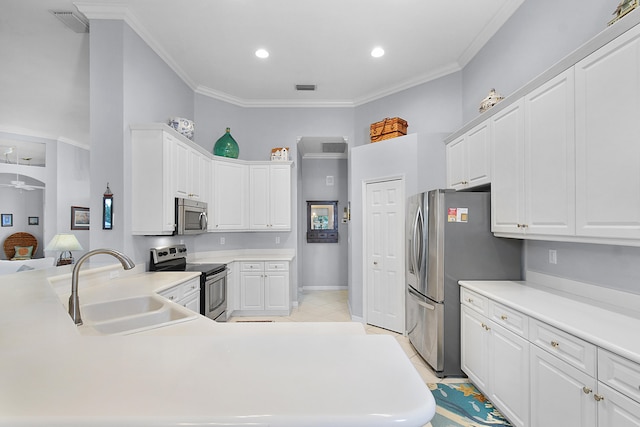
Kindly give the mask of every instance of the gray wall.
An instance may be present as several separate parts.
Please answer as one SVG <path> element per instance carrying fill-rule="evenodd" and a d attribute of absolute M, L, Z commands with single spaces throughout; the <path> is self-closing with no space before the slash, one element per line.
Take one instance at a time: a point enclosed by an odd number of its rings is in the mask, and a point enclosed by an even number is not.
<path fill-rule="evenodd" d="M 121 250 L 132 256 L 136 262 L 147 262 L 149 247 L 170 243 L 164 238 L 132 236 L 130 220 L 131 216 L 131 170 L 130 123 L 166 122 L 172 116 L 192 118 L 194 114 L 194 93 L 127 24 L 119 20 L 91 20 L 90 88 L 91 92 L 91 198 L 90 205 L 94 218 L 100 218 L 102 210 L 102 196 L 108 183 L 114 195 L 114 228 L 110 231 L 102 230 L 100 221 L 92 221 L 91 234 L 91 248 L 108 247 Z"/>
<path fill-rule="evenodd" d="M 479 115 L 478 108 L 482 99 L 494 88 L 505 97 L 524 85 L 604 29 L 619 1 L 615 0 L 586 0 L 580 1 L 532 0 L 524 2 L 514 14 L 465 67 L 462 72 L 462 91 L 463 119 L 465 123 Z"/>
<path fill-rule="evenodd" d="M 126 162 L 130 148 L 128 123 L 136 122 L 161 122 L 174 115 L 194 118 L 196 124 L 195 141 L 209 150 L 228 125 L 240 146 L 240 158 L 248 160 L 267 160 L 271 146 L 291 146 L 291 158 L 297 160 L 296 140 L 301 136 L 343 135 L 347 137 L 351 147 L 368 144 L 369 124 L 387 117 L 399 116 L 409 121 L 409 132 L 421 135 L 450 134 L 475 116 L 479 102 L 492 86 L 506 96 L 603 29 L 618 1 L 554 2 L 550 0 L 526 1 L 506 24 L 462 71 L 354 108 L 242 108 L 193 93 L 123 21 L 92 21 L 91 52 L 91 130 L 92 134 L 91 171 L 91 209 L 99 212 L 104 185 L 109 181 L 116 198 L 116 229 L 108 233 L 92 226 L 91 234 L 92 247 L 107 245 L 122 249 L 146 261 L 148 248 L 166 243 L 167 238 L 130 237 L 128 205 L 130 170 Z M 182 239 L 193 249 L 206 250 L 242 248 L 275 248 L 274 233 L 227 233 L 225 246 L 220 245 L 217 234 Z M 558 255 L 560 260 L 566 259 L 567 264 L 559 264 L 563 270 L 556 273 L 571 277 L 579 267 L 572 262 L 578 256 L 589 256 L 605 271 L 614 267 L 608 261 L 616 256 L 617 248 L 601 246 L 591 255 L 582 254 L 581 245 L 567 245 Z M 434 149 L 420 145 L 418 164 L 440 176 L 438 158 L 443 160 L 443 148 L 436 145 L 433 139 L 426 142 Z M 299 242 L 298 216 L 294 214 L 294 232 L 281 234 L 281 248 L 296 248 Z M 357 292 L 349 297 L 355 315 L 363 315 Z M 362 289 L 362 278 L 349 272 L 349 287 Z M 298 206 L 301 193 L 297 179 L 293 182 L 294 206 Z M 355 239 L 351 242 L 350 255 L 361 250 L 361 240 Z M 532 255 L 538 249 L 544 251 L 545 243 L 530 243 Z M 623 274 L 614 273 L 611 280 L 597 280 L 608 286 Z M 352 215 L 351 230 L 360 226 L 358 217 Z M 528 257 L 528 263 L 542 271 L 546 270 Z M 292 175 L 301 178 L 301 172 L 295 164 Z M 361 264 L 353 261 L 353 270 L 361 270 Z M 429 179 L 426 175 L 421 185 L 427 189 Z M 405 157 L 404 162 L 412 163 L 413 159 Z M 349 194 L 353 206 L 355 194 Z"/>
<path fill-rule="evenodd" d="M 463 70 L 463 101 L 465 122 L 477 116 L 477 107 L 490 88 L 495 87 L 502 95 L 507 96 L 603 30 L 618 4 L 618 0 L 587 0 L 579 2 L 571 1 L 536 0 L 524 2 L 518 10 Z M 640 293 L 640 248 L 605 245 L 561 243 L 541 241 L 526 241 L 525 267 L 533 271 L 635 293 Z M 548 264 L 548 252 L 551 248 L 557 250 L 558 265 Z"/>
<path fill-rule="evenodd" d="M 306 159 L 301 162 L 302 177 L 301 181 L 302 191 L 298 206 L 299 211 L 305 213 L 304 217 L 306 219 L 307 201 L 338 201 L 338 225 L 339 239 L 338 243 L 306 243 L 307 220 L 301 221 L 299 225 L 299 232 L 302 236 L 299 255 L 301 264 L 300 287 L 318 289 L 347 288 L 348 278 L 348 224 L 342 223 L 343 209 L 347 206 L 348 182 L 348 176 L 347 159 Z M 326 185 L 326 176 L 334 176 L 334 185 L 330 186 Z"/>

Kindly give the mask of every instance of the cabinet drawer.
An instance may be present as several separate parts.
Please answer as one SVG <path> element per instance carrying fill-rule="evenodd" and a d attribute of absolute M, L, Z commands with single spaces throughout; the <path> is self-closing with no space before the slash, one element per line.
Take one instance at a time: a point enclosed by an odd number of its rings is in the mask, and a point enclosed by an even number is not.
<path fill-rule="evenodd" d="M 181 293 L 180 297 L 183 298 L 192 294 L 199 293 L 200 289 L 200 280 L 198 279 L 193 279 L 188 282 L 183 284 L 179 286 Z"/>
<path fill-rule="evenodd" d="M 532 343 L 565 361 L 593 377 L 596 377 L 596 347 L 591 344 L 563 331 L 534 319 L 530 319 L 529 339 Z"/>
<path fill-rule="evenodd" d="M 640 365 L 602 349 L 598 349 L 598 380 L 608 385 L 636 401 L 640 402 Z"/>
<path fill-rule="evenodd" d="M 461 303 L 472 308 L 477 311 L 487 316 L 489 315 L 488 310 L 488 300 L 487 298 L 465 288 L 461 288 Z"/>
<path fill-rule="evenodd" d="M 490 318 L 496 323 L 517 334 L 524 338 L 528 338 L 528 317 L 508 307 L 496 302 L 491 301 L 489 305 Z"/>
<path fill-rule="evenodd" d="M 265 262 L 265 270 L 268 271 L 288 271 L 289 263 L 285 261 L 271 261 L 269 262 Z"/>
<path fill-rule="evenodd" d="M 200 279 L 196 277 L 184 283 L 174 286 L 163 291 L 159 292 L 159 295 L 171 301 L 178 301 L 187 296 L 194 294 L 199 293 L 200 289 Z"/>
<path fill-rule="evenodd" d="M 168 289 L 161 292 L 159 292 L 159 295 L 171 301 L 175 301 L 179 300 L 181 295 L 181 291 L 180 286 L 175 286 L 173 287 Z"/>
<path fill-rule="evenodd" d="M 241 265 L 241 271 L 264 271 L 264 262 L 242 262 Z"/>

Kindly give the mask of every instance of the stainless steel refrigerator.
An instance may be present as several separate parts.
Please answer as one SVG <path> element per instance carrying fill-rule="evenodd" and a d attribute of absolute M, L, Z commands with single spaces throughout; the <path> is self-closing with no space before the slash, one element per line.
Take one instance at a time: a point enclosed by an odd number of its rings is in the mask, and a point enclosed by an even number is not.
<path fill-rule="evenodd" d="M 408 197 L 406 229 L 407 332 L 410 341 L 422 358 L 429 363 L 439 377 L 452 376 L 464 376 L 460 364 L 460 301 L 458 280 L 521 280 L 521 240 L 494 237 L 490 230 L 490 192 L 463 192 L 452 190 L 434 190 Z"/>

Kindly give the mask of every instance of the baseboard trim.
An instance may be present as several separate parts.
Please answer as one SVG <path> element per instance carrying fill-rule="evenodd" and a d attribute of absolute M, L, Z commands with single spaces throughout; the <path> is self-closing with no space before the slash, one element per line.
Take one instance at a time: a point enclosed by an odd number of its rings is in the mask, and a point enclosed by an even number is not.
<path fill-rule="evenodd" d="M 306 291 L 329 291 L 344 290 L 348 290 L 348 288 L 345 284 L 345 286 L 304 286 L 301 288 L 303 292 Z"/>

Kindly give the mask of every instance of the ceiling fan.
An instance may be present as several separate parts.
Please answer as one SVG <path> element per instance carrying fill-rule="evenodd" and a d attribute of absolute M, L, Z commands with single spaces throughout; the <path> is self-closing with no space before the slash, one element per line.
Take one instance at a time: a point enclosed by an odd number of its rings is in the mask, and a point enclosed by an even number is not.
<path fill-rule="evenodd" d="M 37 189 L 43 189 L 46 187 L 42 186 L 26 184 L 26 182 L 19 179 L 19 175 L 17 173 L 16 175 L 16 180 L 12 180 L 9 184 L 0 184 L 0 187 L 12 187 L 17 189 L 31 191 Z"/>

